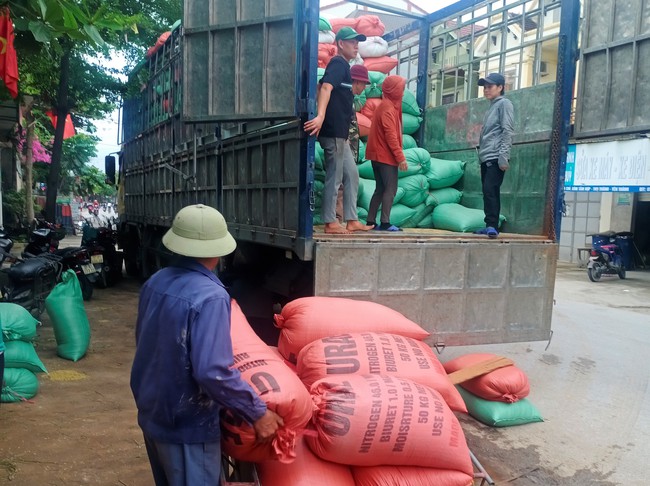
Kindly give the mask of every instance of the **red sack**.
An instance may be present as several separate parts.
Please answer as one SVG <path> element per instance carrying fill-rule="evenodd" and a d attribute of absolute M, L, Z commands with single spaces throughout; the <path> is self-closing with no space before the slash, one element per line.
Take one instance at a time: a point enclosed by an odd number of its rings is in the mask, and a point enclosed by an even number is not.
<path fill-rule="evenodd" d="M 311 418 L 313 406 L 309 393 L 298 377 L 284 363 L 253 331 L 237 303 L 233 300 L 231 306 L 231 336 L 233 347 L 234 365 L 240 372 L 242 377 L 265 402 L 268 408 L 282 417 L 285 423 L 271 444 L 262 444 L 257 442 L 254 427 L 229 410 L 225 410 L 221 418 L 222 450 L 236 459 L 253 462 L 268 460 L 277 460 L 281 462 L 291 462 L 296 456 L 295 449 L 296 441 Z"/>
<path fill-rule="evenodd" d="M 374 15 L 365 15 L 357 18 L 356 31 L 360 34 L 367 36 L 383 36 L 385 32 L 385 26 L 378 16 Z"/>
<path fill-rule="evenodd" d="M 374 467 L 354 467 L 352 470 L 356 486 L 470 486 L 474 485 L 474 480 L 473 476 L 459 471 L 411 466 L 378 466 Z"/>
<path fill-rule="evenodd" d="M 358 19 L 356 18 L 337 18 L 333 19 L 329 19 L 329 22 L 332 27 L 332 31 L 336 33 L 343 27 L 351 27 L 356 30 L 357 23 Z"/>
<path fill-rule="evenodd" d="M 372 121 L 376 108 L 380 105 L 382 100 L 379 98 L 367 98 L 365 103 L 360 112 L 362 114 Z"/>
<path fill-rule="evenodd" d="M 305 440 L 315 454 L 324 460 L 357 466 L 402 465 L 431 467 L 461 471 L 469 475 L 473 473 L 469 452 L 462 429 L 456 417 L 436 391 L 412 381 L 388 376 L 376 375 L 349 375 L 338 379 L 326 379 L 315 382 L 311 389 L 312 398 L 317 408 L 312 419 L 317 435 L 306 434 Z"/>
<path fill-rule="evenodd" d="M 360 112 L 356 114 L 359 129 L 359 133 L 360 137 L 366 137 L 369 135 L 371 124 L 371 119 L 366 116 Z"/>
<path fill-rule="evenodd" d="M 320 43 L 318 46 L 318 67 L 326 68 L 328 64 L 332 57 L 336 55 L 337 51 L 336 47 L 332 44 L 328 44 Z"/>
<path fill-rule="evenodd" d="M 148 58 L 149 58 L 162 47 L 167 40 L 171 34 L 171 32 L 169 31 L 162 34 L 161 34 L 154 45 L 147 49 L 146 56 Z"/>
<path fill-rule="evenodd" d="M 296 299 L 284 306 L 281 313 L 274 316 L 275 324 L 281 331 L 278 347 L 281 354 L 291 362 L 296 362 L 299 351 L 305 346 L 313 341 L 324 337 L 342 334 L 352 329 L 362 332 L 384 332 L 396 334 L 421 340 L 429 336 L 428 332 L 400 313 L 378 303 L 342 298 L 316 296 Z"/>
<path fill-rule="evenodd" d="M 264 461 L 256 465 L 260 481 L 263 486 L 355 486 L 355 482 L 349 467 L 320 459 L 305 445 L 304 440 L 298 440 L 296 448 L 296 460 L 290 464 L 284 464 L 277 461 Z"/>
<path fill-rule="evenodd" d="M 385 74 L 389 74 L 398 64 L 398 60 L 387 56 L 372 58 L 368 58 L 364 59 L 364 64 L 369 71 L 377 71 Z"/>
<path fill-rule="evenodd" d="M 313 342 L 303 348 L 298 355 L 297 372 L 304 384 L 309 387 L 315 382 L 324 378 L 338 379 L 343 375 L 386 375 L 410 380 L 438 391 L 451 409 L 466 413 L 467 409 L 462 398 L 450 381 L 442 365 L 430 347 L 423 342 L 393 334 L 381 333 L 355 333 L 323 338 Z"/>
<path fill-rule="evenodd" d="M 478 377 L 468 380 L 460 384 L 464 389 L 477 396 L 486 400 L 513 403 L 529 395 L 530 389 L 529 381 L 526 374 L 520 369 L 515 366 L 507 366 Z M 447 373 L 452 373 L 459 370 L 481 362 L 499 356 L 488 353 L 476 353 L 462 356 L 449 361 L 443 365 Z"/>

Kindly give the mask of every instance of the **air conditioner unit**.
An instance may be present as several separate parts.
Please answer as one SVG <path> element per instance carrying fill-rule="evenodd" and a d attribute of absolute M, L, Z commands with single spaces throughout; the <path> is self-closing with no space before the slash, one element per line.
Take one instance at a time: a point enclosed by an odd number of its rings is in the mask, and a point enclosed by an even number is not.
<path fill-rule="evenodd" d="M 540 74 L 541 76 L 545 76 L 549 75 L 547 62 L 543 61 L 541 61 L 540 64 Z"/>

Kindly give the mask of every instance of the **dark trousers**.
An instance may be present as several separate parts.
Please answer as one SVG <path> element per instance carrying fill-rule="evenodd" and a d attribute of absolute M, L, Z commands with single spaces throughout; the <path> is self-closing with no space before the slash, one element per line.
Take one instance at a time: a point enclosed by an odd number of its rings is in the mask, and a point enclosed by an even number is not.
<path fill-rule="evenodd" d="M 376 183 L 376 188 L 371 199 L 369 207 L 367 220 L 368 224 L 376 222 L 376 216 L 381 203 L 381 223 L 390 223 L 390 214 L 398 185 L 398 167 L 380 162 L 371 161 L 373 171 Z"/>
<path fill-rule="evenodd" d="M 498 160 L 494 159 L 480 164 L 485 218 L 486 227 L 498 228 L 500 209 L 500 189 L 504 176 L 504 172 L 498 167 Z"/>
<path fill-rule="evenodd" d="M 220 442 L 188 444 L 172 444 L 155 441 L 145 436 L 145 443 L 156 486 L 218 486 L 220 482 L 221 459 Z"/>

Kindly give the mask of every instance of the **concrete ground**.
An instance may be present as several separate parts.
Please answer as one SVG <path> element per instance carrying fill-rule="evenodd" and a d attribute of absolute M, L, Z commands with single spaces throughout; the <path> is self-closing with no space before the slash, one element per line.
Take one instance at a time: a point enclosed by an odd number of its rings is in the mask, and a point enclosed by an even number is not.
<path fill-rule="evenodd" d="M 629 272 L 626 280 L 605 277 L 598 283 L 589 282 L 586 271 L 574 265 L 558 264 L 552 341 L 501 345 L 446 348 L 440 357 L 443 362 L 468 352 L 493 352 L 512 358 L 529 376 L 531 387 L 530 401 L 540 409 L 545 422 L 500 429 L 484 426 L 469 417 L 460 418 L 471 449 L 498 484 L 521 486 L 570 486 L 613 485 L 640 486 L 650 484 L 645 468 L 650 452 L 650 394 L 648 390 L 650 345 L 650 271 Z M 92 300 L 85 304 L 93 334 L 89 354 L 75 364 L 58 358 L 51 325 L 46 315 L 36 350 L 51 374 L 40 376 L 41 392 L 29 403 L 1 405 L 0 413 L 0 483 L 20 486 L 89 484 L 143 486 L 153 484 L 128 383 L 130 365 L 134 351 L 133 332 L 139 285 L 134 279 L 126 279 L 114 288 L 96 290 Z M 78 244 L 79 238 L 65 238 L 65 246 Z"/>
<path fill-rule="evenodd" d="M 605 277 L 598 283 L 589 282 L 585 268 L 560 263 L 558 267 L 553 318 L 553 336 L 550 344 L 543 342 L 447 348 L 440 357 L 443 362 L 463 354 L 473 352 L 492 352 L 509 357 L 528 374 L 531 384 L 530 400 L 543 414 L 545 422 L 501 429 L 484 426 L 471 419 L 462 419 L 463 427 L 472 450 L 497 483 L 521 486 L 536 485 L 616 485 L 639 486 L 650 484 L 650 478 L 644 468 L 650 456 L 650 393 L 648 385 L 650 373 L 650 271 L 630 271 L 626 280 Z"/>

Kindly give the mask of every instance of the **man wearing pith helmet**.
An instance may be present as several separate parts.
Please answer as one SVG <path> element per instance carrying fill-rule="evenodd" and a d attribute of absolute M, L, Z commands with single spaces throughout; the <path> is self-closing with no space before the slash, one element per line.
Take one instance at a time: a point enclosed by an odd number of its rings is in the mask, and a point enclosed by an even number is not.
<path fill-rule="evenodd" d="M 222 408 L 230 408 L 253 426 L 259 441 L 271 441 L 283 423 L 282 419 L 269 409 L 232 366 L 233 356 L 230 334 L 230 298 L 219 278 L 213 273 L 220 258 L 233 252 L 236 244 L 222 215 L 212 207 L 199 204 L 182 208 L 174 218 L 172 226 L 163 237 L 163 245 L 176 255 L 172 264 L 153 275 L 141 289 L 136 328 L 136 349 L 131 375 L 131 385 L 138 411 L 138 422 L 143 432 L 146 447 L 156 486 L 176 485 L 219 484 L 221 460 L 219 414 Z"/>

